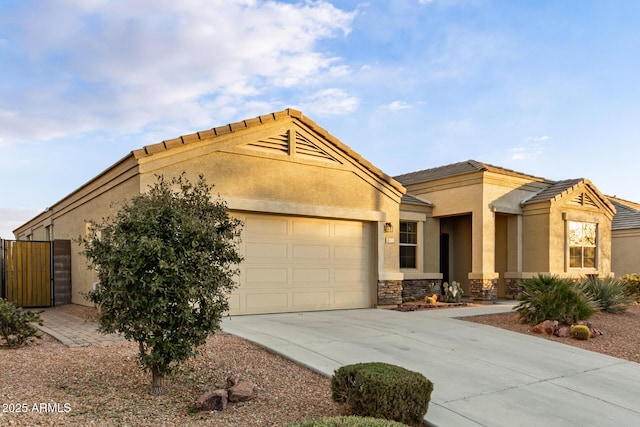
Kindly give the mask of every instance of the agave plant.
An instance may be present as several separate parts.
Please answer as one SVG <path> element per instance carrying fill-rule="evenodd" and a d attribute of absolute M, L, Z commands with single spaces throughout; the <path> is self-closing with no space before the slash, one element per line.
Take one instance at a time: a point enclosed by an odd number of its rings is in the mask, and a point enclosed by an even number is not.
<path fill-rule="evenodd" d="M 633 298 L 628 295 L 626 286 L 623 283 L 612 278 L 587 278 L 582 281 L 579 286 L 583 292 L 591 296 L 600 311 L 610 313 L 618 313 L 626 311 L 627 305 L 633 301 Z"/>
<path fill-rule="evenodd" d="M 570 280 L 554 276 L 539 275 L 530 279 L 523 280 L 521 284 L 522 292 L 519 297 L 519 303 L 515 308 L 521 318 L 531 324 L 536 324 L 546 320 L 555 320 L 564 325 L 570 325 L 582 320 L 587 320 L 597 311 L 597 307 L 590 295 L 585 293 Z"/>

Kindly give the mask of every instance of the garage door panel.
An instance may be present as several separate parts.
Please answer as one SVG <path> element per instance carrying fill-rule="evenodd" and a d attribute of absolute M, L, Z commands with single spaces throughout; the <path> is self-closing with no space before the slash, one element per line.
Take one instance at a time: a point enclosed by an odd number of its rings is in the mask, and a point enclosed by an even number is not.
<path fill-rule="evenodd" d="M 271 312 L 272 310 L 285 309 L 288 307 L 288 293 L 284 292 L 279 293 L 251 293 L 246 295 L 246 308 L 252 312 Z"/>
<path fill-rule="evenodd" d="M 329 237 L 331 228 L 329 223 L 311 220 L 293 220 L 292 233 L 293 237 Z"/>
<path fill-rule="evenodd" d="M 334 273 L 335 277 L 335 282 L 340 283 L 348 282 L 352 282 L 356 284 L 360 283 L 368 277 L 367 271 L 362 269 L 350 268 L 352 269 L 343 268 L 335 269 Z"/>
<path fill-rule="evenodd" d="M 262 258 L 269 259 L 279 259 L 288 260 L 288 244 L 282 244 L 263 242 L 247 242 L 245 246 L 245 257 L 252 259 Z"/>
<path fill-rule="evenodd" d="M 351 290 L 337 291 L 334 294 L 334 305 L 341 307 L 360 307 L 366 304 L 370 304 L 368 299 L 370 295 L 365 295 L 358 289 Z"/>
<path fill-rule="evenodd" d="M 230 301 L 231 314 L 249 314 L 371 307 L 375 286 L 372 270 L 373 255 L 370 251 L 372 226 L 368 223 L 353 221 L 249 213 L 238 215 L 246 223 L 241 238 L 241 251 L 246 259 L 240 265 L 241 272 L 239 288 L 235 290 Z"/>
<path fill-rule="evenodd" d="M 364 248 L 361 246 L 335 246 L 334 250 L 335 254 L 335 261 L 345 260 L 349 261 L 358 260 L 363 264 L 367 262 L 367 257 L 363 256 Z"/>
<path fill-rule="evenodd" d="M 319 291 L 317 292 L 295 292 L 293 295 L 293 305 L 297 307 L 303 307 L 319 309 L 325 308 L 329 308 L 331 304 L 330 298 L 332 294 L 328 291 Z"/>
<path fill-rule="evenodd" d="M 293 270 L 293 280 L 295 284 L 307 284 L 311 283 L 325 286 L 330 283 L 330 279 L 331 271 L 329 268 L 297 268 Z"/>
<path fill-rule="evenodd" d="M 245 279 L 246 283 L 252 286 L 263 283 L 278 283 L 280 284 L 288 282 L 288 268 L 247 268 L 245 271 Z"/>
<path fill-rule="evenodd" d="M 314 260 L 330 260 L 331 250 L 330 246 L 326 245 L 295 244 L 293 246 L 293 259 Z"/>
<path fill-rule="evenodd" d="M 334 225 L 334 232 L 336 238 L 361 239 L 365 238 L 365 225 L 361 223 L 339 222 Z"/>
<path fill-rule="evenodd" d="M 282 235 L 287 233 L 288 223 L 286 219 L 281 218 L 257 216 L 252 215 L 245 218 L 244 233 L 252 235 Z"/>

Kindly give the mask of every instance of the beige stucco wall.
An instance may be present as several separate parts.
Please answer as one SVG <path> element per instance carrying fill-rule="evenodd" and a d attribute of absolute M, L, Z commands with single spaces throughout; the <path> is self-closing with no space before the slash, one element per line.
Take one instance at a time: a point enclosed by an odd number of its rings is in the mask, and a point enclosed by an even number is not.
<path fill-rule="evenodd" d="M 496 261 L 501 265 L 505 260 L 496 260 L 496 250 L 495 241 L 496 237 L 495 218 L 496 212 L 513 216 L 523 214 L 519 203 L 549 185 L 539 180 L 524 176 L 506 175 L 483 171 L 475 173 L 445 178 L 406 186 L 409 194 L 428 200 L 434 204 L 433 216 L 439 218 L 470 215 L 471 219 L 470 238 L 473 243 L 471 247 L 471 259 L 455 260 L 457 266 L 465 265 L 468 260 L 471 268 L 467 272 L 468 278 L 488 280 L 499 278 L 496 269 Z M 519 257 L 518 228 L 519 224 L 517 219 L 511 219 L 509 223 L 508 245 L 506 254 L 510 268 L 518 268 Z M 454 257 L 465 256 L 466 249 Z M 455 271 L 456 278 L 461 275 L 462 271 Z M 467 281 L 467 277 L 455 280 Z"/>
<path fill-rule="evenodd" d="M 596 274 L 607 277 L 611 272 L 611 227 L 612 213 L 607 206 L 601 203 L 596 206 L 580 206 L 572 202 L 581 192 L 586 192 L 596 201 L 598 197 L 587 187 L 581 186 L 573 191 L 566 194 L 559 200 L 552 202 L 545 202 L 529 205 L 525 209 L 523 230 L 524 229 L 523 269 L 526 277 L 536 273 L 546 273 L 566 277 L 581 277 L 587 274 Z M 588 222 L 598 224 L 597 265 L 596 269 L 578 269 L 569 267 L 568 240 L 568 221 Z"/>
<path fill-rule="evenodd" d="M 384 222 L 398 224 L 400 199 L 404 190 L 399 184 L 381 177 L 370 165 L 343 146 L 333 145 L 304 124 L 289 117 L 227 134 L 182 145 L 173 145 L 171 141 L 138 150 L 45 212 L 19 228 L 16 233 L 17 239 L 25 239 L 28 233 L 35 240 L 44 238 L 46 224 L 53 223 L 55 239 L 76 239 L 85 233 L 87 221 L 97 221 L 117 210 L 112 204 L 132 197 L 156 182 L 156 173 L 168 179 L 185 171 L 188 178 L 194 182 L 201 173 L 233 211 L 249 211 L 366 221 L 372 224 L 373 236 L 372 258 L 376 260 L 372 276 L 375 280 L 397 280 L 402 278 L 399 268 L 398 227 L 391 233 L 383 233 Z M 88 270 L 86 261 L 79 253 L 81 249 L 77 243 L 72 243 L 72 302 L 79 304 L 87 304 L 82 294 L 90 290 L 97 278 L 94 272 Z M 295 135 L 301 133 L 322 152 L 320 157 L 305 155 L 303 150 L 297 150 L 293 136 L 289 153 L 247 144 L 277 135 Z M 389 237 L 391 243 L 385 243 L 385 237 Z"/>
<path fill-rule="evenodd" d="M 612 269 L 616 277 L 621 277 L 627 274 L 636 274 L 640 273 L 640 229 L 629 229 L 625 230 L 614 230 L 612 233 Z"/>
<path fill-rule="evenodd" d="M 48 212 L 43 213 L 17 229 L 15 233 L 18 240 L 25 240 L 29 229 L 33 230 L 33 240 L 44 238 L 44 226 L 52 223 L 54 231 L 53 239 L 71 240 L 72 303 L 83 305 L 90 305 L 82 295 L 92 289 L 92 284 L 97 281 L 97 276 L 94 271 L 88 269 L 85 257 L 80 254 L 82 247 L 76 240 L 85 235 L 87 222 L 100 222 L 104 218 L 117 212 L 119 202 L 130 199 L 133 195 L 139 193 L 139 182 L 136 162 L 132 157 L 128 157 L 95 179 L 51 207 Z"/>
<path fill-rule="evenodd" d="M 418 242 L 417 253 L 418 259 L 417 268 L 413 269 L 401 269 L 405 279 L 409 280 L 416 279 L 441 279 L 442 275 L 440 272 L 440 250 L 439 246 L 440 226 L 440 220 L 433 217 L 432 208 L 427 206 L 423 206 L 411 204 L 402 204 L 400 207 L 400 220 L 411 221 L 417 222 L 418 226 Z"/>
<path fill-rule="evenodd" d="M 382 230 L 384 222 L 399 223 L 399 204 L 402 193 L 384 182 L 345 153 L 337 149 L 300 123 L 292 119 L 274 122 L 258 128 L 216 137 L 214 143 L 201 142 L 178 147 L 146 157 L 140 158 L 141 184 L 143 188 L 155 181 L 155 174 L 161 173 L 166 177 L 176 176 L 185 171 L 190 179 L 196 179 L 199 174 L 203 174 L 208 182 L 215 185 L 214 191 L 225 199 L 230 209 L 260 211 L 274 213 L 352 219 L 377 223 L 377 242 L 384 242 Z M 294 148 L 289 153 L 258 149 L 247 143 L 277 135 L 285 135 L 292 131 L 303 134 L 334 159 L 330 161 L 313 159 L 297 155 Z M 397 278 L 399 273 L 398 227 L 391 233 L 384 233 L 384 237 L 391 237 L 394 243 L 378 244 L 379 265 L 377 271 L 379 278 Z"/>

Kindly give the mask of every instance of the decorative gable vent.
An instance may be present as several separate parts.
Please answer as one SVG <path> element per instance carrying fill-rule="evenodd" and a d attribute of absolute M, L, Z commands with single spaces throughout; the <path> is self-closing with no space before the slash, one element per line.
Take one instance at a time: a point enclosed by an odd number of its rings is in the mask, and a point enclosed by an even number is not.
<path fill-rule="evenodd" d="M 316 160 L 321 160 L 334 162 L 339 163 L 336 159 L 326 152 L 324 151 L 306 137 L 299 132 L 296 132 L 296 156 L 304 157 Z"/>
<path fill-rule="evenodd" d="M 265 138 L 257 141 L 246 144 L 246 146 L 252 148 L 267 152 L 289 154 L 289 138 L 287 134 L 283 134 Z"/>
<path fill-rule="evenodd" d="M 597 208 L 597 205 L 589 195 L 585 193 L 580 193 L 578 196 L 573 199 L 572 199 L 571 203 L 574 204 L 582 206 L 588 206 L 592 207 Z"/>

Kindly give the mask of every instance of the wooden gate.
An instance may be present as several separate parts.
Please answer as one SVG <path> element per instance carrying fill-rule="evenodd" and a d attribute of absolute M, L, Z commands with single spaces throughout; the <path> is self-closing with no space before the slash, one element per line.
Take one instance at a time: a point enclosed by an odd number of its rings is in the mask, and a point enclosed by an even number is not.
<path fill-rule="evenodd" d="M 14 241 L 2 240 L 3 255 L 3 296 L 9 301 L 14 302 L 21 307 L 49 307 L 53 305 L 52 296 L 52 281 L 51 242 L 21 241 Z"/>

